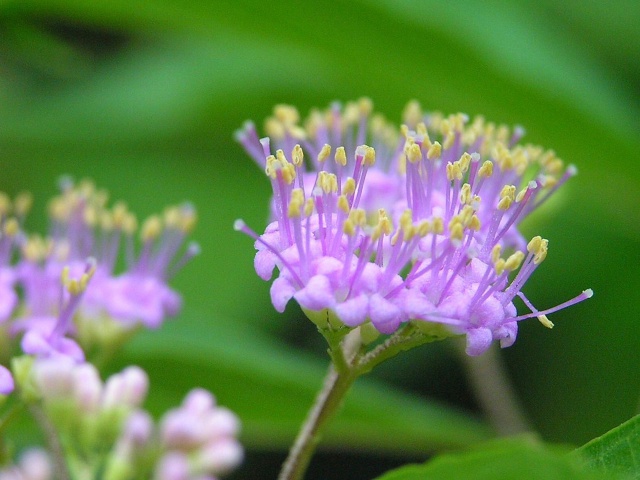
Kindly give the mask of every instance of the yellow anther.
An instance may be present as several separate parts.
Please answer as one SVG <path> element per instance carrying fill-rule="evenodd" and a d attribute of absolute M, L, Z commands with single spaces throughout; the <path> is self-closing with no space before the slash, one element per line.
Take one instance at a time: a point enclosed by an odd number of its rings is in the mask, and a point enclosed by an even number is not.
<path fill-rule="evenodd" d="M 500 168 L 504 171 L 508 170 L 513 169 L 514 165 L 513 157 L 509 154 L 505 154 L 507 155 L 503 156 L 502 160 L 500 163 Z"/>
<path fill-rule="evenodd" d="M 453 241 L 460 241 L 463 239 L 464 235 L 464 228 L 462 224 L 462 223 L 457 222 L 450 226 L 450 239 Z"/>
<path fill-rule="evenodd" d="M 463 176 L 460 166 L 459 162 L 452 163 L 448 163 L 446 167 L 447 178 L 449 181 L 458 180 L 462 180 Z"/>
<path fill-rule="evenodd" d="M 276 172 L 282 168 L 281 164 L 274 155 L 270 155 L 266 157 L 265 169 L 265 173 L 274 180 L 276 177 Z"/>
<path fill-rule="evenodd" d="M 470 146 L 474 144 L 476 142 L 477 138 L 477 133 L 473 129 L 469 128 L 463 132 L 462 139 L 464 145 Z"/>
<path fill-rule="evenodd" d="M 343 111 L 342 118 L 345 125 L 349 125 L 357 123 L 360 117 L 359 107 L 356 103 L 352 102 L 348 102 L 345 106 Z"/>
<path fill-rule="evenodd" d="M 493 248 L 491 252 L 491 262 L 495 264 L 500 258 L 502 247 L 498 244 L 496 244 Z"/>
<path fill-rule="evenodd" d="M 336 163 L 342 165 L 342 166 L 346 165 L 347 161 L 346 153 L 344 147 L 341 146 L 336 149 L 335 158 Z"/>
<path fill-rule="evenodd" d="M 352 195 L 355 193 L 356 187 L 356 183 L 355 181 L 352 177 L 348 177 L 344 183 L 342 190 L 342 194 L 347 196 Z"/>
<path fill-rule="evenodd" d="M 373 241 L 377 240 L 381 235 L 389 235 L 392 231 L 392 226 L 391 222 L 388 217 L 386 211 L 383 209 L 378 209 L 378 222 L 373 232 L 372 237 Z"/>
<path fill-rule="evenodd" d="M 457 224 L 463 224 L 462 219 L 460 215 L 454 215 L 450 220 L 448 225 L 448 229 L 450 230 Z"/>
<path fill-rule="evenodd" d="M 89 179 L 84 178 L 80 181 L 77 187 L 77 191 L 85 198 L 89 198 L 93 196 L 96 191 L 95 183 Z"/>
<path fill-rule="evenodd" d="M 363 145 L 364 149 L 364 157 L 363 164 L 367 166 L 371 166 L 375 164 L 375 149 L 366 145 Z"/>
<path fill-rule="evenodd" d="M 459 216 L 464 226 L 467 226 L 471 220 L 472 217 L 474 213 L 474 209 L 469 205 L 465 205 L 461 210 L 459 214 Z"/>
<path fill-rule="evenodd" d="M 405 153 L 409 162 L 414 163 L 414 164 L 418 162 L 422 159 L 422 155 L 421 150 L 419 145 L 415 143 L 412 144 L 406 148 Z"/>
<path fill-rule="evenodd" d="M 283 167 L 289 163 L 282 149 L 278 149 L 276 152 L 276 157 Z"/>
<path fill-rule="evenodd" d="M 434 217 L 433 222 L 432 229 L 434 234 L 442 234 L 444 231 L 444 223 L 442 218 L 440 217 Z"/>
<path fill-rule="evenodd" d="M 335 193 L 338 191 L 337 178 L 335 174 L 329 173 L 325 171 L 319 172 L 318 181 L 319 186 L 322 188 L 323 192 L 327 194 L 331 193 Z"/>
<path fill-rule="evenodd" d="M 142 226 L 141 233 L 141 239 L 146 242 L 154 239 L 158 237 L 162 231 L 163 227 L 162 222 L 159 216 L 153 215 L 146 219 Z"/>
<path fill-rule="evenodd" d="M 107 211 L 102 211 L 99 220 L 101 230 L 108 232 L 114 229 L 115 224 L 114 217 L 112 213 Z"/>
<path fill-rule="evenodd" d="M 31 208 L 33 203 L 33 199 L 32 195 L 28 192 L 20 192 L 16 197 L 14 201 L 14 208 L 16 215 L 21 216 L 26 215 Z"/>
<path fill-rule="evenodd" d="M 351 236 L 355 235 L 355 226 L 353 222 L 349 219 L 348 219 L 344 221 L 343 226 L 343 231 L 346 235 Z"/>
<path fill-rule="evenodd" d="M 123 202 L 118 202 L 113 206 L 111 215 L 112 217 L 113 225 L 118 228 L 121 227 L 128 213 L 126 204 Z"/>
<path fill-rule="evenodd" d="M 350 206 L 346 196 L 345 194 L 339 196 L 337 205 L 340 210 L 345 213 L 349 213 Z"/>
<path fill-rule="evenodd" d="M 290 163 L 286 163 L 288 164 L 285 164 L 282 170 L 282 176 L 284 181 L 289 185 L 295 180 L 297 174 L 296 173 L 294 165 Z"/>
<path fill-rule="evenodd" d="M 355 228 L 357 226 L 362 227 L 366 225 L 366 212 L 362 209 L 352 209 L 349 213 L 348 221 L 352 223 Z"/>
<path fill-rule="evenodd" d="M 452 130 L 452 126 L 449 118 L 445 119 L 442 119 L 440 123 L 440 130 L 443 136 L 445 137 L 451 134 L 453 134 Z"/>
<path fill-rule="evenodd" d="M 552 187 L 557 184 L 558 180 L 557 178 L 550 175 L 543 175 L 538 178 L 541 180 L 541 186 L 544 187 L 548 188 Z"/>
<path fill-rule="evenodd" d="M 408 138 L 409 131 L 410 131 L 409 127 L 405 124 L 402 124 L 400 127 L 400 133 L 403 138 Z"/>
<path fill-rule="evenodd" d="M 0 192 L 0 215 L 6 215 L 11 209 L 11 202 L 9 196 L 5 193 L 4 192 Z"/>
<path fill-rule="evenodd" d="M 516 189 L 514 185 L 504 185 L 499 195 L 501 199 L 507 197 L 511 199 L 515 199 L 515 191 Z"/>
<path fill-rule="evenodd" d="M 185 233 L 190 233 L 196 225 L 196 223 L 198 220 L 198 216 L 195 209 L 190 205 L 183 205 L 176 208 L 178 215 L 176 226 L 177 229 Z"/>
<path fill-rule="evenodd" d="M 427 235 L 431 232 L 432 227 L 431 223 L 427 220 L 423 220 L 417 225 L 416 230 L 417 235 L 421 237 L 425 237 Z"/>
<path fill-rule="evenodd" d="M 47 253 L 47 248 L 44 240 L 38 236 L 34 236 L 29 238 L 22 247 L 21 251 L 23 255 L 28 261 L 33 262 L 38 262 L 42 260 L 46 257 Z"/>
<path fill-rule="evenodd" d="M 495 272 L 498 276 L 500 275 L 504 272 L 505 268 L 505 260 L 501 258 L 495 262 L 494 266 Z"/>
<path fill-rule="evenodd" d="M 400 220 L 400 227 L 403 231 L 404 241 L 410 240 L 415 235 L 416 231 L 412 221 L 412 211 L 408 209 L 402 213 Z"/>
<path fill-rule="evenodd" d="M 440 143 L 436 141 L 429 148 L 427 152 L 427 159 L 432 160 L 440 158 L 442 150 L 442 147 Z"/>
<path fill-rule="evenodd" d="M 94 227 L 98 221 L 98 213 L 95 207 L 90 206 L 86 206 L 82 212 L 83 216 L 83 220 L 86 225 L 90 227 Z"/>
<path fill-rule="evenodd" d="M 468 228 L 474 231 L 479 231 L 481 227 L 481 223 L 478 216 L 474 214 L 471 218 L 469 224 L 468 223 Z"/>
<path fill-rule="evenodd" d="M 469 205 L 472 201 L 471 188 L 469 184 L 465 183 L 462 187 L 460 193 L 460 202 L 463 204 Z"/>
<path fill-rule="evenodd" d="M 544 167 L 548 167 L 546 166 L 556 160 L 556 155 L 555 151 L 550 149 L 551 150 L 543 151 L 545 152 L 539 151 L 538 154 L 539 157 L 538 162 Z"/>
<path fill-rule="evenodd" d="M 131 235 L 135 232 L 138 226 L 137 220 L 134 214 L 128 213 L 123 219 L 121 228 L 124 233 Z"/>
<path fill-rule="evenodd" d="M 524 147 L 530 161 L 539 161 L 540 156 L 544 153 L 542 147 L 529 144 Z"/>
<path fill-rule="evenodd" d="M 464 153 L 463 153 L 459 160 L 460 168 L 463 173 L 465 173 L 468 169 L 472 158 L 470 154 L 466 152 Z"/>
<path fill-rule="evenodd" d="M 279 104 L 273 107 L 274 117 L 285 125 L 292 125 L 298 123 L 300 118 L 298 112 L 296 108 L 290 105 L 284 104 Z"/>
<path fill-rule="evenodd" d="M 481 178 L 487 178 L 492 176 L 493 170 L 493 164 L 490 160 L 486 160 L 483 164 L 478 171 L 478 176 Z"/>
<path fill-rule="evenodd" d="M 551 329 L 554 327 L 554 323 L 550 321 L 546 315 L 539 315 L 537 317 L 541 324 L 547 328 Z"/>
<path fill-rule="evenodd" d="M 365 117 L 369 115 L 370 115 L 373 110 L 373 103 L 371 99 L 367 97 L 363 97 L 358 100 L 358 107 L 360 115 Z"/>
<path fill-rule="evenodd" d="M 61 281 L 65 288 L 69 289 L 68 286 L 71 281 L 70 276 L 70 270 L 69 266 L 65 266 L 62 270 L 61 275 Z"/>
<path fill-rule="evenodd" d="M 98 207 L 102 208 L 106 205 L 107 201 L 108 203 L 109 195 L 107 191 L 103 189 L 104 190 L 96 190 L 92 196 L 91 199 L 93 204 Z"/>
<path fill-rule="evenodd" d="M 289 201 L 288 210 L 288 214 L 289 218 L 296 218 L 300 217 L 302 213 L 302 209 L 304 205 L 304 194 L 301 188 L 294 188 L 291 193 L 291 197 Z"/>
<path fill-rule="evenodd" d="M 448 149 L 452 147 L 455 141 L 455 135 L 453 132 L 449 132 L 444 138 L 443 143 L 443 147 L 444 149 Z"/>
<path fill-rule="evenodd" d="M 499 202 L 497 206 L 499 210 L 505 211 L 509 209 L 512 203 L 512 202 L 511 198 L 507 197 L 503 197 Z"/>
<path fill-rule="evenodd" d="M 305 202 L 304 211 L 305 216 L 308 217 L 313 213 L 315 207 L 315 203 L 313 199 L 312 198 L 308 198 Z"/>
<path fill-rule="evenodd" d="M 179 208 L 175 206 L 172 206 L 165 209 L 164 214 L 164 223 L 167 228 L 173 229 L 177 229 L 179 226 L 181 213 Z"/>
<path fill-rule="evenodd" d="M 546 239 L 542 239 L 541 244 L 533 259 L 534 264 L 540 264 L 546 258 L 548 250 L 548 240 Z"/>
<path fill-rule="evenodd" d="M 12 237 L 19 233 L 19 225 L 18 221 L 14 218 L 8 218 L 3 227 L 3 231 L 6 236 Z"/>
<path fill-rule="evenodd" d="M 422 110 L 420 104 L 417 100 L 410 100 L 405 107 L 402 117 L 404 123 L 413 126 L 422 120 L 423 116 Z"/>
<path fill-rule="evenodd" d="M 502 124 L 497 127 L 496 134 L 496 138 L 499 142 L 503 142 L 504 143 L 508 142 L 510 135 L 510 130 L 508 126 Z"/>
<path fill-rule="evenodd" d="M 431 145 L 431 142 L 428 133 L 427 128 L 424 122 L 418 122 L 416 125 L 415 129 L 417 134 L 423 137 L 423 143 L 429 146 Z"/>
<path fill-rule="evenodd" d="M 70 278 L 70 273 L 68 265 L 64 267 L 61 273 L 61 281 L 66 290 L 72 295 L 76 296 L 84 292 L 86 288 L 89 281 L 95 272 L 96 268 L 95 261 L 93 261 L 90 268 L 87 272 L 83 273 L 79 279 L 74 279 Z"/>
<path fill-rule="evenodd" d="M 329 156 L 331 152 L 331 146 L 327 144 L 324 144 L 317 157 L 318 162 L 321 163 L 325 161 Z M 345 162 L 346 160 L 346 155 L 345 157 Z"/>
<path fill-rule="evenodd" d="M 292 163 L 297 167 L 301 167 L 303 164 L 304 158 L 304 154 L 302 149 L 300 145 L 296 144 L 292 150 L 291 156 L 292 158 Z"/>
<path fill-rule="evenodd" d="M 505 269 L 509 271 L 513 271 L 517 269 L 521 264 L 525 257 L 524 253 L 520 251 L 517 251 L 508 257 L 505 263 Z"/>
<path fill-rule="evenodd" d="M 529 253 L 535 254 L 540 251 L 540 250 L 542 243 L 542 237 L 540 236 L 534 236 L 530 241 L 527 246 L 527 249 Z"/>
<path fill-rule="evenodd" d="M 62 283 L 67 290 L 70 294 L 75 296 L 80 294 L 84 290 L 81 285 L 79 281 L 74 278 L 69 278 L 69 267 L 64 267 L 62 270 Z"/>
<path fill-rule="evenodd" d="M 526 152 L 520 147 L 516 147 L 512 152 L 514 167 L 518 175 L 522 175 L 528 166 L 529 162 Z"/>
<path fill-rule="evenodd" d="M 515 186 L 511 185 L 505 185 L 502 189 L 500 193 L 500 200 L 498 204 L 498 209 L 504 211 L 508 209 L 511 205 L 515 199 Z"/>
<path fill-rule="evenodd" d="M 547 173 L 554 174 L 559 174 L 562 170 L 564 165 L 563 161 L 559 159 L 556 159 L 551 162 L 550 162 L 546 165 L 545 166 L 545 170 Z"/>

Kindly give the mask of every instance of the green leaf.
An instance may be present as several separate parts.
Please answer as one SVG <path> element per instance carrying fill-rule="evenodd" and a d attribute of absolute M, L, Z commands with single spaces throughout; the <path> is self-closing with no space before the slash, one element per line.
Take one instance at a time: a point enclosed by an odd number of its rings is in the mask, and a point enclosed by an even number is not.
<path fill-rule="evenodd" d="M 580 457 L 589 465 L 608 473 L 623 473 L 633 479 L 640 479 L 640 414 L 628 421 L 589 442 L 575 451 L 576 455 Z"/>
<path fill-rule="evenodd" d="M 420 480 L 424 479 L 435 480 L 510 480 L 544 479 L 549 480 L 581 480 L 606 478 L 583 468 L 573 459 L 565 454 L 562 448 L 545 445 L 535 440 L 523 437 L 521 438 L 503 439 L 491 442 L 467 452 L 441 455 L 423 465 L 410 465 L 392 471 L 378 478 L 378 480 Z"/>
<path fill-rule="evenodd" d="M 146 332 L 135 339 L 118 359 L 118 369 L 133 360 L 147 370 L 151 380 L 150 408 L 155 414 L 177 405 L 188 389 L 201 386 L 214 392 L 219 402 L 235 411 L 243 422 L 243 441 L 248 447 L 286 448 L 293 440 L 322 383 L 327 362 L 293 350 L 266 337 L 264 333 L 239 320 L 232 322 L 217 319 L 189 317 L 165 326 L 159 332 Z M 388 386 L 361 378 L 350 393 L 344 407 L 330 427 L 321 445 L 326 446 L 421 455 L 437 449 L 464 446 L 489 438 L 491 434 L 488 428 L 468 415 L 429 401 L 398 392 Z"/>

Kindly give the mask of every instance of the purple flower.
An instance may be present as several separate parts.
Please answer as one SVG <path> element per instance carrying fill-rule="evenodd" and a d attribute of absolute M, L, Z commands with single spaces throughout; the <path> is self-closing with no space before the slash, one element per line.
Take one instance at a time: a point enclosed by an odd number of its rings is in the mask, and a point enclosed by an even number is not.
<path fill-rule="evenodd" d="M 10 371 L 4 366 L 0 365 L 0 395 L 8 395 L 13 391 L 15 386 L 13 378 Z"/>
<path fill-rule="evenodd" d="M 96 260 L 95 274 L 78 307 L 79 322 L 103 321 L 106 317 L 119 322 L 126 330 L 141 324 L 155 329 L 168 317 L 176 315 L 181 307 L 181 299 L 178 293 L 169 287 L 168 282 L 199 250 L 197 244 L 190 244 L 182 251 L 186 236 L 196 223 L 195 209 L 189 204 L 168 208 L 162 216 L 155 215 L 148 218 L 140 228 L 141 246 L 137 247 L 135 239 L 137 221 L 121 201 L 108 208 L 106 192 L 97 189 L 87 180 L 76 185 L 68 178 L 61 180 L 61 194 L 50 202 L 51 238 L 46 241 L 33 237 L 23 243 L 23 258 L 17 269 L 19 280 L 25 291 L 25 301 L 28 306 L 28 317 L 19 320 L 13 331 L 25 330 L 25 323 L 34 323 L 36 317 L 41 319 L 51 314 L 50 309 L 59 299 L 59 276 L 64 266 L 69 265 L 73 270 L 90 256 Z M 127 269 L 122 273 L 114 272 L 120 253 L 124 253 Z M 0 297 L 2 294 L 2 275 L 0 275 Z"/>
<path fill-rule="evenodd" d="M 21 345 L 24 352 L 41 358 L 62 357 L 67 357 L 77 362 L 84 362 L 84 353 L 77 343 L 66 336 L 72 329 L 74 316 L 90 281 L 96 269 L 95 259 L 87 260 L 81 273 L 73 279 L 70 273 L 70 267 L 65 267 L 62 271 L 61 280 L 62 288 L 60 292 L 61 297 L 58 303 L 60 307 L 57 317 L 52 314 L 43 317 L 33 316 L 24 321 L 23 325 L 27 330 L 21 341 Z"/>
<path fill-rule="evenodd" d="M 272 137 L 259 139 L 254 126 L 248 122 L 236 137 L 266 173 L 273 187 L 272 222 L 260 236 L 239 220 L 234 227 L 256 239 L 255 269 L 261 278 L 268 280 L 276 268 L 279 273 L 271 288 L 272 303 L 281 312 L 293 297 L 311 319 L 322 325 L 333 324 L 354 327 L 369 322 L 381 333 L 392 334 L 403 322 L 412 321 L 445 324 L 455 334 L 467 334 L 469 355 L 482 354 L 495 339 L 507 347 L 515 341 L 518 320 L 537 316 L 545 326 L 552 326 L 546 315 L 592 296 L 590 289 L 555 308 L 538 311 L 521 291 L 525 282 L 546 256 L 548 241 L 537 236 L 527 242 L 518 231 L 519 223 L 542 204 L 577 171 L 572 165 L 566 168 L 553 152 L 529 145 L 518 145 L 524 130 L 496 126 L 476 117 L 470 124 L 465 115 L 424 115 L 415 102 L 405 110 L 405 124 L 398 132 L 378 116 L 371 116 L 371 103 L 364 99 L 343 109 L 335 103 L 325 112 L 313 112 L 301 128 L 298 115 L 291 107 L 277 106 L 266 127 Z M 518 295 L 531 312 L 518 316 L 512 300 Z"/>

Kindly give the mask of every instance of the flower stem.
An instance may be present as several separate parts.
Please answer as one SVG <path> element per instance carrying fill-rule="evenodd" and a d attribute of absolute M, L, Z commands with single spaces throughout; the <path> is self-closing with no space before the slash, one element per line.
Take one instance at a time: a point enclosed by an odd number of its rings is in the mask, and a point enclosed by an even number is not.
<path fill-rule="evenodd" d="M 41 428 L 44 435 L 53 459 L 54 478 L 57 480 L 71 480 L 72 478 L 65 460 L 63 447 L 56 431 L 49 419 L 38 405 L 34 404 L 30 406 L 30 411 L 37 423 Z"/>
<path fill-rule="evenodd" d="M 535 431 L 528 421 L 520 402 L 513 388 L 496 346 L 494 345 L 481 356 L 473 357 L 466 355 L 463 343 L 458 342 L 455 346 L 466 369 L 468 378 L 477 400 L 487 415 L 496 432 L 500 435 L 512 435 Z"/>
<path fill-rule="evenodd" d="M 345 395 L 358 375 L 352 370 L 337 372 L 331 363 L 322 389 L 319 393 L 313 406 L 299 433 L 279 474 L 278 480 L 298 480 L 302 479 L 317 445 L 320 440 L 323 426 L 335 415 L 341 406 Z"/>

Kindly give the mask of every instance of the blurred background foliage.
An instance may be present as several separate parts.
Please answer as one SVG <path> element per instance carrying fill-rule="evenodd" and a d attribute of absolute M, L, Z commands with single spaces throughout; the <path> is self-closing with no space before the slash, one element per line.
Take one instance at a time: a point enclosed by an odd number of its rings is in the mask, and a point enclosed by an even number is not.
<path fill-rule="evenodd" d="M 369 96 L 381 112 L 398 123 L 404 103 L 416 97 L 426 109 L 482 115 L 496 122 L 526 126 L 526 140 L 554 148 L 563 159 L 578 166 L 581 174 L 524 227 L 526 235 L 540 234 L 550 239 L 549 259 L 528 284 L 527 295 L 540 307 L 554 305 L 591 286 L 594 299 L 553 316 L 556 328 L 549 332 L 534 321 L 522 323 L 518 343 L 501 354 L 532 425 L 549 441 L 580 444 L 628 419 L 639 407 L 640 326 L 637 307 L 640 294 L 640 168 L 640 3 L 634 0 L 509 2 L 464 0 L 454 2 L 386 0 L 292 2 L 155 0 L 98 2 L 82 0 L 6 0 L 0 4 L 0 187 L 11 194 L 29 189 L 36 197 L 30 228 L 46 230 L 46 199 L 55 192 L 58 176 L 90 177 L 142 216 L 161 210 L 166 204 L 190 200 L 199 209 L 200 223 L 194 235 L 204 253 L 177 277 L 175 284 L 185 297 L 184 315 L 156 332 L 143 332 L 110 366 L 114 369 L 131 362 L 147 367 L 153 384 L 149 407 L 156 413 L 177 403 L 191 386 L 207 386 L 243 419 L 248 462 L 233 478 L 271 478 L 274 474 L 322 378 L 326 357 L 314 328 L 293 308 L 278 316 L 269 303 L 268 286 L 252 272 L 253 242 L 232 230 L 233 219 L 241 217 L 258 230 L 265 224 L 269 187 L 262 174 L 233 141 L 233 132 L 249 117 L 260 125 L 275 103 L 292 103 L 305 115 L 311 107 Z M 453 349 L 450 344 L 424 347 L 387 363 L 372 381 L 361 381 L 324 444 L 342 454 L 322 454 L 312 467 L 317 478 L 326 478 L 336 461 L 352 460 L 351 478 L 372 478 L 388 465 L 370 459 L 381 452 L 389 465 L 423 458 L 435 448 L 460 446 L 490 435 Z M 14 433 L 18 439 L 30 436 L 27 427 Z"/>

